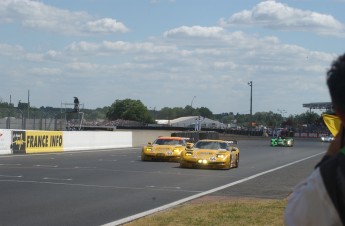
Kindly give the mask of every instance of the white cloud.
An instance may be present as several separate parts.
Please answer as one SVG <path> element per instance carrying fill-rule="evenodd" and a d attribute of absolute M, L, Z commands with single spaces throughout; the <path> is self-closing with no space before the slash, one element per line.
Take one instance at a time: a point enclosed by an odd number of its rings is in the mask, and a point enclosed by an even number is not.
<path fill-rule="evenodd" d="M 91 72 L 95 72 L 100 70 L 101 65 L 93 64 L 94 63 L 80 62 L 74 62 L 67 65 L 67 69 L 70 69 L 74 71 L 78 71 L 82 74 L 86 72 L 90 73 Z"/>
<path fill-rule="evenodd" d="M 19 23 L 26 27 L 39 29 L 67 35 L 88 35 L 98 33 L 112 33 L 117 32 L 124 33 L 130 30 L 122 23 L 110 18 L 105 18 L 97 19 L 90 15 L 84 12 L 74 12 L 53 7 L 37 1 L 29 0 L 2 0 L 0 3 L 0 23 Z"/>
<path fill-rule="evenodd" d="M 208 27 L 194 26 L 190 27 L 186 26 L 183 26 L 178 28 L 172 29 L 164 33 L 164 37 L 169 38 L 179 37 L 181 35 L 192 37 L 204 38 L 215 37 L 219 37 L 224 30 L 223 28 L 219 27 Z"/>
<path fill-rule="evenodd" d="M 288 5 L 274 1 L 262 1 L 250 10 L 244 10 L 238 13 L 236 13 L 226 20 L 221 18 L 220 22 L 221 26 L 225 27 L 230 26 L 260 26 L 272 29 L 279 30 L 313 32 L 322 35 L 329 35 L 341 37 L 345 37 L 345 28 L 343 24 L 335 19 L 332 15 L 328 15 L 315 12 L 302 10 L 290 7 Z"/>
<path fill-rule="evenodd" d="M 67 47 L 67 50 L 76 54 L 83 52 L 84 53 L 101 55 L 105 54 L 109 54 L 114 53 L 112 54 L 125 53 L 137 53 L 141 52 L 150 53 L 159 53 L 170 52 L 175 50 L 175 46 L 158 44 L 147 42 L 137 43 L 133 43 L 121 41 L 117 41 L 113 42 L 109 41 L 105 41 L 101 43 L 95 43 L 82 41 L 73 43 Z"/>
<path fill-rule="evenodd" d="M 1 78 L 7 81 L 0 84 L 2 92 L 25 96 L 27 88 L 32 91 L 33 106 L 51 105 L 58 106 L 75 95 L 90 108 L 109 106 L 116 99 L 126 98 L 139 99 L 149 107 L 183 107 L 189 103 L 193 96 L 197 96 L 193 106 L 197 107 L 206 106 L 215 113 L 230 112 L 249 113 L 249 90 L 248 81 L 253 81 L 254 101 L 254 111 L 274 111 L 279 108 L 293 113 L 303 111 L 302 103 L 317 101 L 327 101 L 329 96 L 325 82 L 325 72 L 336 55 L 328 48 L 335 37 L 317 37 L 318 44 L 312 40 L 308 48 L 300 45 L 310 40 L 304 38 L 312 32 L 320 34 L 343 34 L 343 25 L 331 16 L 310 11 L 296 9 L 275 1 L 266 1 L 258 3 L 253 9 L 238 12 L 222 22 L 223 26 L 182 26 L 186 24 L 195 24 L 197 21 L 181 18 L 166 26 L 173 29 L 161 31 L 161 18 L 151 17 L 138 22 L 139 15 L 134 15 L 137 11 L 121 15 L 137 27 L 136 32 L 120 37 L 114 36 L 88 37 L 84 35 L 122 33 L 130 31 L 124 24 L 109 16 L 109 11 L 102 15 L 102 6 L 91 10 L 102 16 L 96 17 L 86 12 L 67 10 L 47 5 L 46 1 L 12 0 L 0 0 L 0 21 L 7 32 L 0 44 Z M 264 31 L 259 26 L 272 29 L 309 32 L 305 36 L 284 32 L 270 32 L 270 37 L 256 32 Z M 31 31 L 36 29 L 66 35 L 81 36 L 63 38 Z M 326 39 L 324 46 L 329 52 L 314 51 L 307 48 L 323 49 L 316 46 Z M 148 5 L 157 8 L 167 4 L 168 0 L 159 0 L 157 5 Z M 84 9 L 90 9 L 90 1 L 85 1 Z M 236 31 L 226 29 L 227 26 L 236 26 Z M 151 36 L 150 32 L 161 33 L 161 36 Z M 243 31 L 239 30 L 240 25 L 249 26 Z"/>
<path fill-rule="evenodd" d="M 73 52 L 73 51 L 86 52 L 92 51 L 93 52 L 98 50 L 99 46 L 98 44 L 94 43 L 93 43 L 82 41 L 78 42 L 75 42 L 71 44 L 67 47 L 67 49 Z"/>
<path fill-rule="evenodd" d="M 0 42 L 0 56 L 16 57 L 24 53 L 24 49 L 20 46 L 19 45 L 15 45 L 1 44 Z"/>
<path fill-rule="evenodd" d="M 29 73 L 32 74 L 38 75 L 51 76 L 59 75 L 61 73 L 61 69 L 57 68 L 39 67 L 41 68 L 34 68 L 30 69 Z"/>
<path fill-rule="evenodd" d="M 129 29 L 122 23 L 116 21 L 116 20 L 109 18 L 104 18 L 99 20 L 87 22 L 86 29 L 86 31 L 88 31 L 96 33 L 108 33 L 119 32 L 124 33 L 129 31 Z"/>
<path fill-rule="evenodd" d="M 206 106 L 216 113 L 231 111 L 245 113 L 242 109 L 248 109 L 248 81 L 254 81 L 255 103 L 254 107 L 255 111 L 269 111 L 279 107 L 274 106 L 276 99 L 284 99 L 288 92 L 292 101 L 285 109 L 294 112 L 301 107 L 302 102 L 313 102 L 305 98 L 311 95 L 300 95 L 311 92 L 315 100 L 328 95 L 324 82 L 324 78 L 326 69 L 334 58 L 332 54 L 308 50 L 300 46 L 282 43 L 277 37 L 271 36 L 248 35 L 242 32 L 229 32 L 217 27 L 189 27 L 185 26 L 165 32 L 161 38 L 153 39 L 149 42 L 109 41 L 96 42 L 80 41 L 74 42 L 62 49 L 52 49 L 40 52 L 32 52 L 15 45 L 0 44 L 1 56 L 10 56 L 19 58 L 2 70 L 4 75 L 16 74 L 18 81 L 12 85 L 22 83 L 26 87 L 34 87 L 39 84 L 50 92 L 58 93 L 62 90 L 78 90 L 78 95 L 89 101 L 95 99 L 90 90 L 97 92 L 97 98 L 103 100 L 92 107 L 109 106 L 115 98 L 129 98 L 142 100 L 144 104 L 148 105 L 152 102 L 158 109 L 168 106 L 172 107 L 188 105 L 189 100 L 185 101 L 186 97 L 198 96 L 195 102 L 196 107 Z M 62 93 L 59 102 L 70 93 Z M 38 102 L 43 102 L 40 97 L 36 97 Z M 95 91 L 101 86 L 101 90 Z M 289 94 L 288 90 L 294 90 Z"/>

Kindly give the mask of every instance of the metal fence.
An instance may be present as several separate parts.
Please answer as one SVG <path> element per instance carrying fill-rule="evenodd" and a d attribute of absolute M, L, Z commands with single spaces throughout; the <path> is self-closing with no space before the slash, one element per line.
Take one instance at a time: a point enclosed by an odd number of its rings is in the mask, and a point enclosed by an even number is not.
<path fill-rule="evenodd" d="M 0 129 L 11 129 L 34 130 L 59 131 L 68 130 L 80 130 L 80 126 L 83 119 L 84 113 L 80 112 L 76 112 L 71 109 L 66 107 L 59 109 L 31 109 L 31 112 L 27 109 L 21 109 L 13 107 L 0 107 Z"/>
<path fill-rule="evenodd" d="M 34 130 L 39 130 L 56 131 L 65 130 L 66 126 L 66 120 L 62 119 L 50 118 L 31 118 L 29 119 L 24 117 L 24 118 L 5 117 L 0 119 L 0 129 L 13 129 Z"/>

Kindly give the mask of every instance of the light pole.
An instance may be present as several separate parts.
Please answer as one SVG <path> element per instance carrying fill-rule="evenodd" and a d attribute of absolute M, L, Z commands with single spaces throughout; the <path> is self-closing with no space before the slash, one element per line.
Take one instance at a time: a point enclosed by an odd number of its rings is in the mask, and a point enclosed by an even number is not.
<path fill-rule="evenodd" d="M 153 109 L 153 117 L 155 121 L 155 116 L 156 108 L 155 106 Z"/>
<path fill-rule="evenodd" d="M 249 83 L 248 81 L 248 85 L 251 87 L 250 94 L 250 114 L 252 117 L 252 90 L 253 82 L 251 81 Z"/>
<path fill-rule="evenodd" d="M 155 115 L 156 107 L 151 108 L 153 107 L 149 107 L 151 115 L 152 115 L 154 120 L 155 120 Z"/>
<path fill-rule="evenodd" d="M 22 124 L 21 126 L 23 127 L 20 129 L 25 129 L 24 126 L 24 115 L 22 111 L 18 108 L 16 109 L 19 110 L 21 114 Z"/>
<path fill-rule="evenodd" d="M 192 99 L 191 104 L 192 109 L 193 107 L 192 108 L 193 102 L 196 97 L 195 95 Z"/>
<path fill-rule="evenodd" d="M 284 109 L 277 109 L 277 111 L 281 114 L 284 119 L 286 117 L 284 116 L 286 112 L 287 113 L 288 112 Z"/>

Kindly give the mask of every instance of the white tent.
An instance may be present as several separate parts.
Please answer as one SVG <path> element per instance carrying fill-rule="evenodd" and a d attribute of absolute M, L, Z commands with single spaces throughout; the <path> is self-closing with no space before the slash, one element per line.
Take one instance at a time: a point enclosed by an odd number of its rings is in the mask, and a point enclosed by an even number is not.
<path fill-rule="evenodd" d="M 220 122 L 203 117 L 199 116 L 185 116 L 187 117 L 182 117 L 170 120 L 156 120 L 157 124 L 170 125 L 168 126 L 177 127 L 182 127 L 195 128 L 195 130 L 199 130 L 201 128 L 225 128 L 226 126 L 227 125 Z"/>

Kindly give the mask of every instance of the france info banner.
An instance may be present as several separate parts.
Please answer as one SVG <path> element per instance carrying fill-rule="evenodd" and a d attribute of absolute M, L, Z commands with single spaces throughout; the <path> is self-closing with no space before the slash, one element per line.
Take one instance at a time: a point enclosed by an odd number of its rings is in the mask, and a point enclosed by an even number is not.
<path fill-rule="evenodd" d="M 14 154 L 19 153 L 36 153 L 57 152 L 63 152 L 63 131 L 13 131 L 12 138 L 12 149 Z"/>

